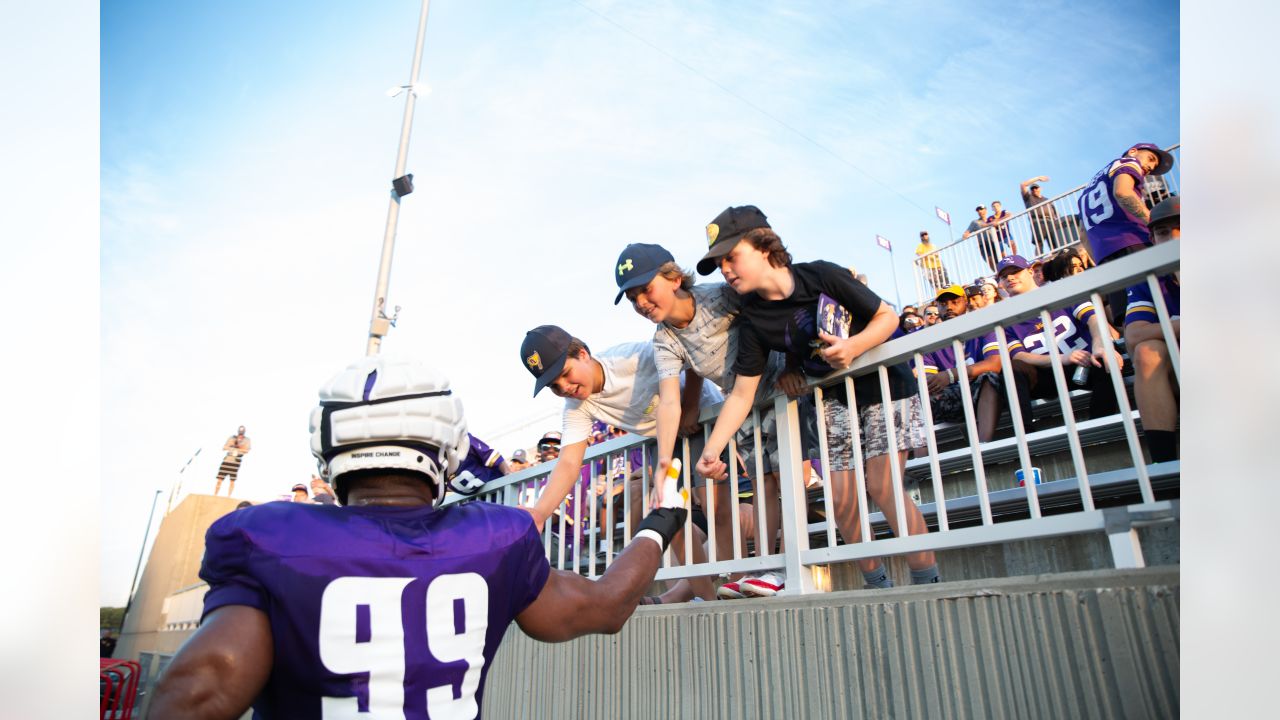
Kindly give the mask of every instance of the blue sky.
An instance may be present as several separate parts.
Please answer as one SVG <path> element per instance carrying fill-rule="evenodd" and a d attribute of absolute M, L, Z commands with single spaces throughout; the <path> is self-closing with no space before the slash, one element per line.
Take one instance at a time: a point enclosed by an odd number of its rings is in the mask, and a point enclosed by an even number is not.
<path fill-rule="evenodd" d="M 894 300 L 889 255 L 873 244 L 876 233 L 894 241 L 903 296 L 912 285 L 907 265 L 919 229 L 947 238 L 931 209 L 939 204 L 962 229 L 976 203 L 999 199 L 1016 210 L 1018 181 L 1044 173 L 1050 194 L 1069 190 L 1136 141 L 1179 142 L 1178 7 L 1154 3 L 807 3 L 615 2 L 560 0 L 524 3 L 433 1 L 421 79 L 432 88 L 418 103 L 408 164 L 418 190 L 403 203 L 389 300 L 405 307 L 384 351 L 429 360 L 453 377 L 475 432 L 509 451 L 518 438 L 492 438 L 501 428 L 557 412 L 555 398 L 530 399 L 532 380 L 516 363 L 523 331 L 546 322 L 559 323 L 597 348 L 651 337 L 652 326 L 613 300 L 612 262 L 628 242 L 659 242 L 690 267 L 704 249 L 703 226 L 727 204 L 761 206 L 798 260 L 829 259 L 869 273 L 873 289 Z M 102 3 L 101 288 L 103 489 L 101 602 L 123 605 L 153 490 L 169 491 L 190 454 L 203 451 L 183 476 L 183 491 L 209 492 L 222 441 L 241 423 L 255 441 L 236 492 L 253 500 L 275 497 L 312 471 L 305 420 L 320 383 L 363 352 L 403 104 L 382 91 L 407 82 L 419 6 L 418 2 Z M 530 444 L 543 427 L 518 437 Z"/>

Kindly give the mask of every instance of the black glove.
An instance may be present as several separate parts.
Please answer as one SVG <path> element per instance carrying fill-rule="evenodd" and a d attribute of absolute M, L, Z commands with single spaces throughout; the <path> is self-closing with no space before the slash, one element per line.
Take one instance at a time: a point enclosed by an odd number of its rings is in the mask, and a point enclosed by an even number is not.
<path fill-rule="evenodd" d="M 682 529 L 686 521 L 688 511 L 683 508 L 659 508 L 652 511 L 643 519 L 638 527 L 637 532 L 644 530 L 651 530 L 658 534 L 663 539 L 662 548 L 665 552 L 671 541 L 672 537 Z"/>

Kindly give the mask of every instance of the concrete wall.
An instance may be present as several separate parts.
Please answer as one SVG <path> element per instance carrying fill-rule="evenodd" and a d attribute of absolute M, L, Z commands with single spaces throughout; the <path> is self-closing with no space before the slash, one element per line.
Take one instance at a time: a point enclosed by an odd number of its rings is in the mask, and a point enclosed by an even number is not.
<path fill-rule="evenodd" d="M 165 623 L 164 600 L 177 590 L 199 583 L 198 573 L 204 550 L 204 536 L 209 526 L 219 518 L 235 509 L 242 499 L 194 494 L 188 496 L 162 520 L 128 614 L 125 619 L 114 657 L 121 659 L 137 660 L 140 652 L 173 653 L 189 635 L 190 631 L 167 632 L 162 629 Z"/>
<path fill-rule="evenodd" d="M 592 636 L 556 646 L 536 643 L 512 626 L 489 674 L 484 701 L 485 716 L 508 718 L 916 718 L 1176 718 L 1179 708 L 1179 574 L 1176 566 L 1125 571 L 1108 570 L 944 584 L 939 587 L 829 593 L 813 596 L 641 608 L 617 636 Z"/>

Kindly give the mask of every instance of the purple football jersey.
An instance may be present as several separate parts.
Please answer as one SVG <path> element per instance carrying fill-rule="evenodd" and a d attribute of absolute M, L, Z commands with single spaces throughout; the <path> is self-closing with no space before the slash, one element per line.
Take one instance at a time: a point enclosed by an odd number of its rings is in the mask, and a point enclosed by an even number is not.
<path fill-rule="evenodd" d="M 1089 327 L 1096 312 L 1091 302 L 1086 301 L 1075 306 L 1056 310 L 1050 312 L 1054 327 L 1053 335 L 1057 342 L 1059 351 L 1064 355 L 1076 350 L 1090 350 L 1092 346 L 1092 335 Z M 1045 329 L 1042 323 L 1037 317 L 1015 325 L 1011 330 L 1020 342 L 1020 350 L 1035 354 L 1046 355 L 1050 352 L 1045 341 Z M 1014 346 L 1012 340 L 1009 347 L 1012 353 Z"/>
<path fill-rule="evenodd" d="M 485 483 L 504 476 L 499 467 L 504 460 L 501 454 L 473 435 L 468 434 L 469 442 L 468 454 L 459 462 L 458 474 L 467 470 Z"/>
<path fill-rule="evenodd" d="M 509 623 L 538 597 L 550 573 L 541 542 L 528 512 L 476 501 L 449 507 L 350 507 L 273 503 L 242 509 L 221 518 L 208 531 L 200 576 L 210 585 L 204 600 L 204 615 L 226 605 L 247 605 L 267 613 L 274 644 L 274 664 L 268 684 L 254 702 L 255 718 L 355 717 L 358 711 L 386 717 L 478 717 L 485 677 Z"/>
<path fill-rule="evenodd" d="M 994 333 L 988 333 L 976 338 L 970 338 L 964 342 L 965 359 L 966 365 L 972 365 L 991 356 L 999 354 L 998 345 Z M 944 372 L 957 366 L 955 361 L 953 348 L 949 345 L 922 355 L 924 371 L 929 374 Z M 1016 354 L 1012 345 L 1009 352 Z"/>
<path fill-rule="evenodd" d="M 1132 214 L 1116 201 L 1114 190 L 1115 179 L 1123 174 L 1133 178 L 1136 191 L 1141 198 L 1144 192 L 1144 177 L 1140 163 L 1135 158 L 1123 157 L 1111 162 L 1091 179 L 1078 201 L 1078 206 L 1088 240 L 1093 250 L 1095 262 L 1101 262 L 1118 251 L 1128 247 L 1149 245 L 1149 231 L 1146 223 Z"/>
<path fill-rule="evenodd" d="M 1127 288 L 1127 302 L 1124 323 L 1127 327 L 1131 322 L 1142 321 L 1153 323 L 1159 322 L 1149 285 L 1145 282 Z M 1158 278 L 1161 293 L 1171 320 L 1180 319 L 1180 285 L 1171 274 Z"/>

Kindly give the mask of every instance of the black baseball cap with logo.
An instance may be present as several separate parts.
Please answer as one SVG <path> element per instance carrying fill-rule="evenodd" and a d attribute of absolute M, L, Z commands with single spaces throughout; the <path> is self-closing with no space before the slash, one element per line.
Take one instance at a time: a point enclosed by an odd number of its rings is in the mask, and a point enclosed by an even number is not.
<path fill-rule="evenodd" d="M 731 252 L 742 235 L 756 228 L 771 228 L 764 213 L 752 205 L 725 208 L 706 228 L 706 234 L 710 249 L 697 264 L 696 268 L 698 273 L 703 276 L 711 274 L 717 267 L 719 259 Z"/>
<path fill-rule="evenodd" d="M 572 337 L 560 327 L 553 325 L 542 325 L 528 331 L 522 344 L 520 352 L 522 363 L 535 378 L 534 396 L 559 377 L 563 370 Z"/>
<path fill-rule="evenodd" d="M 651 281 L 663 264 L 675 261 L 671 253 L 661 246 L 656 244 L 636 243 L 627 246 L 619 256 L 615 269 L 615 277 L 619 290 L 614 302 L 616 306 L 628 290 L 637 287 L 643 287 Z"/>

